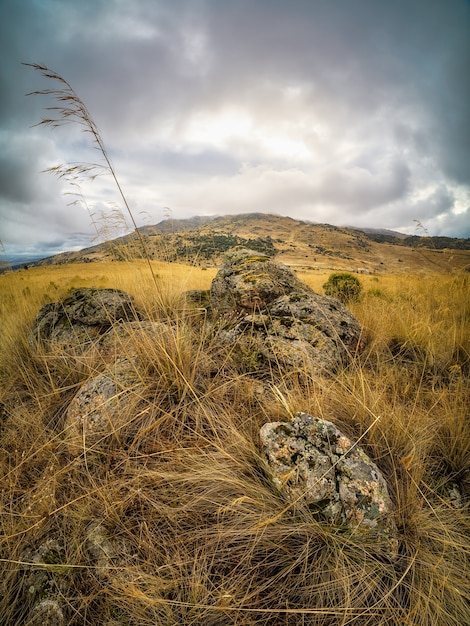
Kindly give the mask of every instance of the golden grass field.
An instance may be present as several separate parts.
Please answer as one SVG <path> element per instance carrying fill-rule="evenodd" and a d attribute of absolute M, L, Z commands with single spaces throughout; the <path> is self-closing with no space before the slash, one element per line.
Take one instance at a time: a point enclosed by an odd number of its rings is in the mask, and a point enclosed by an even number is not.
<path fill-rule="evenodd" d="M 185 309 L 180 295 L 187 289 L 208 289 L 216 270 L 153 262 L 157 286 L 143 261 L 37 267 L 0 275 L 1 360 L 1 410 L 0 469 L 2 476 L 0 512 L 0 624 L 27 624 L 32 606 L 40 600 L 31 578 L 38 571 L 63 608 L 66 624 L 147 625 L 338 625 L 450 626 L 470 624 L 470 526 L 469 522 L 470 462 L 469 376 L 470 360 L 470 273 L 449 274 L 361 276 L 362 299 L 349 307 L 364 327 L 368 346 L 347 369 L 332 378 L 319 380 L 308 371 L 276 383 L 273 393 L 259 393 L 257 381 L 240 370 L 214 338 L 204 337 L 200 329 L 201 312 Z M 128 413 L 113 437 L 72 457 L 65 446 L 60 417 L 81 384 L 103 367 L 98 357 L 86 359 L 45 351 L 27 335 L 42 304 L 59 300 L 72 286 L 114 287 L 130 292 L 149 317 L 172 322 L 172 335 L 153 342 L 148 338 L 137 347 L 144 366 L 139 391 L 139 415 Z M 257 430 L 265 422 L 286 419 L 299 410 L 331 420 L 357 440 L 386 475 L 395 509 L 400 545 L 398 561 L 389 563 L 376 549 L 343 530 L 320 523 L 301 505 L 289 508 L 262 474 Z M 85 529 L 98 520 L 110 546 L 106 563 L 90 560 Z M 32 550 L 52 538 L 63 548 L 32 563 Z M 328 275 L 311 271 L 297 275 L 319 293 Z M 457 506 L 448 497 L 452 489 L 462 494 Z"/>

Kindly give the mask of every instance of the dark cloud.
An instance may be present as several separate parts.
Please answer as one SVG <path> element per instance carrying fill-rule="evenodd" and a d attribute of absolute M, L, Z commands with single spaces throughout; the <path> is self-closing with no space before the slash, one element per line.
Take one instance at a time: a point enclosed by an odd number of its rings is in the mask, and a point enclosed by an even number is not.
<path fill-rule="evenodd" d="M 55 163 L 95 159 L 99 156 L 75 128 L 29 129 L 40 120 L 48 98 L 24 98 L 24 93 L 49 86 L 21 62 L 44 62 L 64 76 L 82 97 L 103 133 L 118 175 L 137 212 L 146 212 L 146 220 L 159 221 L 169 205 L 176 217 L 211 212 L 274 211 L 295 217 L 337 223 L 400 228 L 414 233 L 414 219 L 422 219 L 431 232 L 457 235 L 467 232 L 466 220 L 470 197 L 470 84 L 467 77 L 470 57 L 470 3 L 466 0 L 398 0 L 390 4 L 373 0 L 256 0 L 177 0 L 98 1 L 94 0 L 0 0 L 0 144 L 0 183 L 1 239 L 26 242 L 50 241 L 50 232 L 63 242 L 72 232 L 93 232 L 87 212 L 67 209 L 66 187 L 39 171 Z M 109 180 L 103 179 L 85 188 L 92 210 L 118 200 Z"/>

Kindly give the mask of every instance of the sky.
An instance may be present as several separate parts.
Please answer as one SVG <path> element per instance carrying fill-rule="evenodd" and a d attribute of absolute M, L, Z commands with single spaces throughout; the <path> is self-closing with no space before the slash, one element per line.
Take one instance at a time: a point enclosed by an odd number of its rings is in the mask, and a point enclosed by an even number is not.
<path fill-rule="evenodd" d="M 406 233 L 470 238 L 470 0 L 127 0 L 0 0 L 0 237 L 6 257 L 47 256 L 63 250 L 79 249 L 122 233 L 131 223 L 109 174 L 93 180 L 58 178 L 43 170 L 58 165 L 103 161 L 90 136 L 76 123 L 53 129 L 36 125 L 54 104 L 48 96 L 25 94 L 58 86 L 24 63 L 42 63 L 65 78 L 85 104 L 100 132 L 137 225 L 154 224 L 163 219 L 256 212 L 274 213 L 313 222 L 397 230 Z"/>

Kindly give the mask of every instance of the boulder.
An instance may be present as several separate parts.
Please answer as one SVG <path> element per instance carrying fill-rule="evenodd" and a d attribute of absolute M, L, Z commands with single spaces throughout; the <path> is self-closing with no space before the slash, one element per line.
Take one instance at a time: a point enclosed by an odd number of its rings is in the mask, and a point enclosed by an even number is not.
<path fill-rule="evenodd" d="M 268 464 L 273 483 L 285 497 L 293 503 L 304 502 L 318 520 L 348 529 L 353 534 L 379 544 L 388 558 L 394 560 L 397 556 L 397 531 L 393 516 L 393 510 L 385 479 L 377 466 L 358 445 L 353 442 L 330 422 L 304 413 L 299 413 L 289 422 L 274 422 L 263 425 L 260 431 L 263 454 Z"/>
<path fill-rule="evenodd" d="M 138 362 L 120 356 L 107 370 L 89 379 L 79 390 L 68 406 L 64 426 L 64 438 L 70 453 L 79 455 L 86 448 L 89 452 L 97 443 L 115 435 L 119 438 L 119 431 L 125 424 L 128 417 L 128 410 L 132 401 L 138 399 L 139 379 Z"/>
<path fill-rule="evenodd" d="M 95 345 L 104 361 L 109 362 L 125 354 L 128 359 L 138 359 L 138 347 L 144 345 L 146 340 L 157 341 L 163 336 L 169 332 L 169 325 L 165 323 L 148 320 L 142 320 L 116 324 L 100 335 L 95 343 Z"/>
<path fill-rule="evenodd" d="M 221 321 L 220 339 L 241 353 L 243 367 L 253 370 L 267 366 L 272 370 L 290 371 L 307 368 L 318 374 L 332 373 L 341 365 L 347 364 L 354 353 L 363 347 L 363 338 L 361 326 L 351 313 L 336 299 L 318 294 L 298 279 L 290 269 L 252 250 L 238 248 L 226 254 L 223 265 L 211 285 L 211 310 Z"/>
<path fill-rule="evenodd" d="M 298 279 L 289 268 L 256 251 L 236 247 L 225 254 L 223 263 L 212 283 L 210 291 L 210 296 L 212 309 L 219 314 L 248 313 L 263 310 L 280 296 L 293 293 L 307 295 L 313 292 Z"/>
<path fill-rule="evenodd" d="M 140 319 L 140 314 L 135 310 L 133 296 L 116 289 L 79 288 L 72 289 L 66 297 L 57 302 L 44 305 L 40 311 L 34 323 L 34 334 L 38 339 L 63 343 L 72 343 L 78 345 L 85 344 L 103 333 L 118 321 L 129 321 Z"/>

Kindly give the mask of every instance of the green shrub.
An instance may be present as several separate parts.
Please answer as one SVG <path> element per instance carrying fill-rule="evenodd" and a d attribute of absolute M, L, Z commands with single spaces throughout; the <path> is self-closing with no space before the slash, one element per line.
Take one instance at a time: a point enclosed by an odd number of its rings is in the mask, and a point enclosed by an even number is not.
<path fill-rule="evenodd" d="M 343 304 L 352 301 L 358 301 L 359 299 L 362 288 L 360 281 L 356 276 L 346 272 L 338 272 L 330 275 L 327 281 L 323 286 L 326 295 L 338 298 Z"/>

